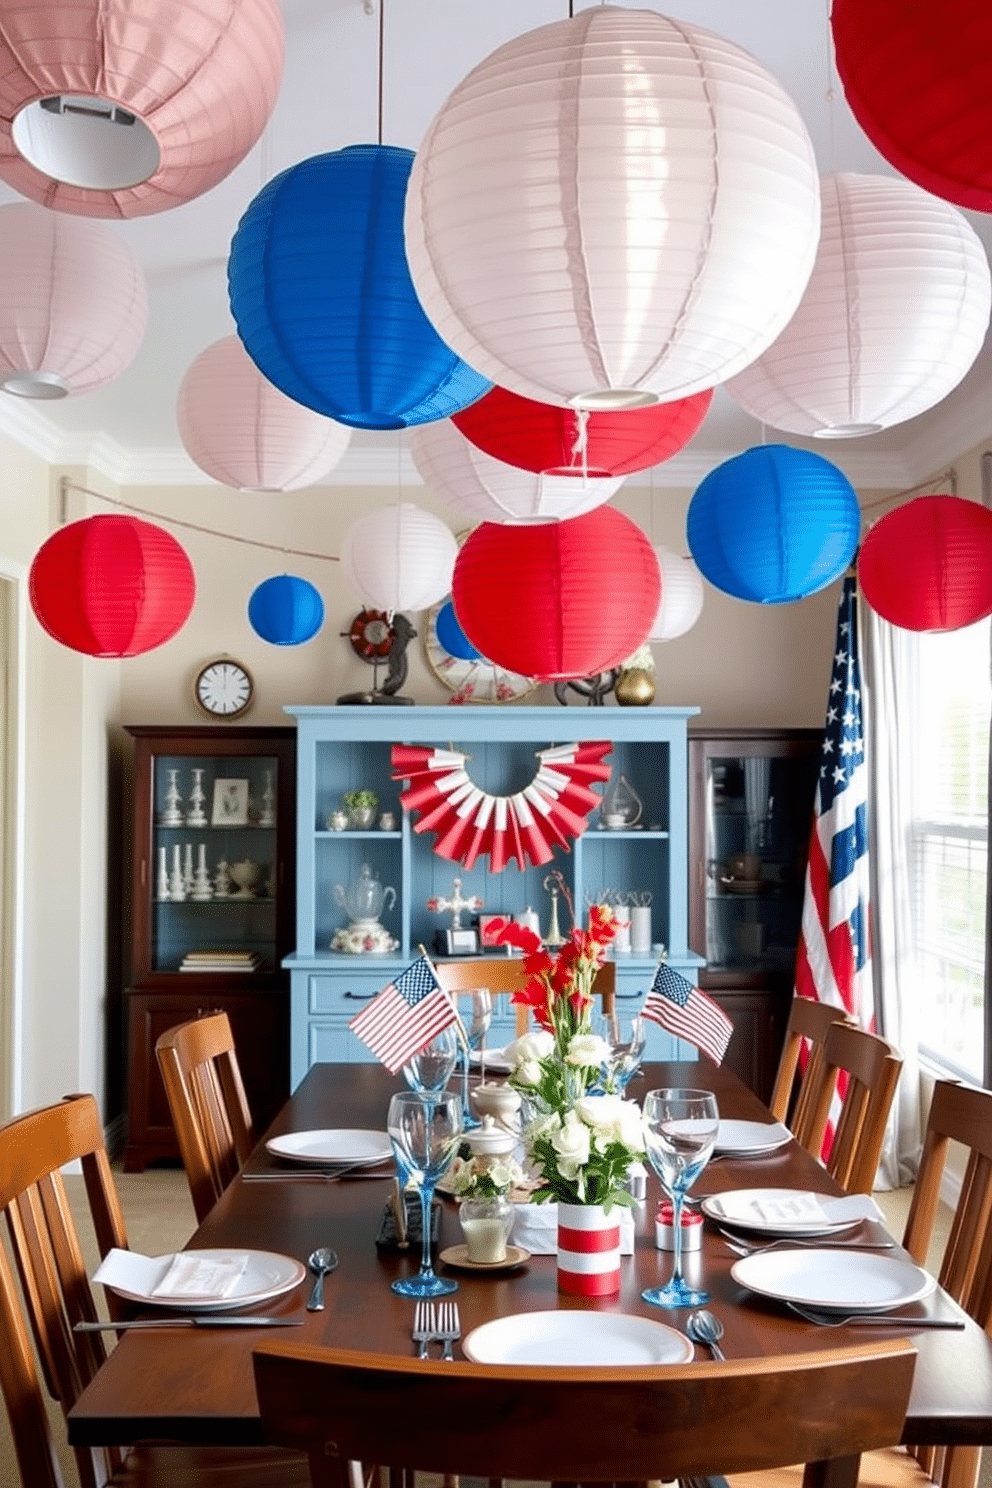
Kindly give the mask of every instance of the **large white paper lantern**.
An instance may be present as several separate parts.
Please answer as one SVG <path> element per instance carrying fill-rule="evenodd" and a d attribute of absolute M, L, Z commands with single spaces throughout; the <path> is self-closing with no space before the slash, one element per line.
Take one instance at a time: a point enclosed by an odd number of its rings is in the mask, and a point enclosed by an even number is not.
<path fill-rule="evenodd" d="M 234 334 L 212 344 L 194 360 L 181 381 L 177 402 L 177 421 L 182 442 L 193 461 L 212 478 L 237 490 L 288 491 L 316 484 L 338 465 L 349 444 L 350 429 L 289 399 L 264 378 Z"/>
<path fill-rule="evenodd" d="M 428 608 L 449 594 L 458 547 L 453 533 L 441 520 L 409 502 L 378 508 L 364 514 L 347 529 L 340 547 L 341 572 L 367 606 L 391 613 L 399 611 L 416 611 Z"/>
<path fill-rule="evenodd" d="M 108 227 L 95 222 L 71 218 L 30 203 L 11 203 L 0 208 L 0 389 L 27 398 L 51 400 L 93 391 L 115 380 L 131 364 L 143 340 L 148 318 L 148 298 L 144 275 L 132 250 Z"/>
<path fill-rule="evenodd" d="M 413 461 L 426 486 L 443 499 L 457 516 L 472 525 L 479 522 L 552 521 L 580 515 L 607 501 L 623 482 L 621 478 L 585 478 L 578 476 L 547 476 L 513 467 L 491 457 L 467 440 L 448 419 L 414 429 L 409 442 Z"/>
<path fill-rule="evenodd" d="M 656 546 L 655 550 L 662 578 L 662 598 L 657 614 L 647 638 L 648 642 L 665 642 L 675 639 L 689 631 L 699 619 L 703 607 L 704 593 L 702 577 L 692 558 L 683 557 L 664 546 Z"/>
<path fill-rule="evenodd" d="M 528 398 L 594 409 L 631 407 L 681 398 L 714 386 L 759 357 L 790 319 L 810 275 L 819 229 L 819 186 L 812 144 L 797 109 L 776 80 L 748 54 L 720 36 L 649 11 L 593 5 L 574 17 L 532 30 L 493 52 L 455 88 L 424 134 L 411 175 L 405 214 L 407 253 L 417 293 L 443 340 L 484 376 Z"/>
<path fill-rule="evenodd" d="M 791 433 L 827 439 L 857 437 L 901 423 L 939 403 L 962 380 L 982 346 L 990 316 L 990 270 L 982 243 L 960 210 L 901 178 L 838 172 L 822 181 L 822 227 L 819 251 L 806 293 L 789 325 L 761 358 L 726 384 L 730 397 L 760 422 Z"/>

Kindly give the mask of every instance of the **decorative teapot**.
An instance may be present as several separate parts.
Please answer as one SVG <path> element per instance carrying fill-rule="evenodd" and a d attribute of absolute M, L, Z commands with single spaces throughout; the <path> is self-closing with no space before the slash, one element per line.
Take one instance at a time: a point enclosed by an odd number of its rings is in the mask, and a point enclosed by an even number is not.
<path fill-rule="evenodd" d="M 369 864 L 365 863 L 361 867 L 358 878 L 347 888 L 337 883 L 334 888 L 335 900 L 343 907 L 354 925 L 364 927 L 376 924 L 384 908 L 389 909 L 395 904 L 396 896 L 395 889 L 390 886 L 384 888 L 374 875 Z"/>

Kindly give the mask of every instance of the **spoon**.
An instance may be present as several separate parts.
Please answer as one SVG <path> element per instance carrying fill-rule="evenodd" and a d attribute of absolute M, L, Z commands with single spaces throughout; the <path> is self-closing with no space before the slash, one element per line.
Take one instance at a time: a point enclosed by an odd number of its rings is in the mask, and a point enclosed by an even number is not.
<path fill-rule="evenodd" d="M 338 1258 L 335 1252 L 328 1248 L 318 1248 L 313 1251 L 307 1260 L 309 1268 L 316 1278 L 311 1296 L 307 1304 L 307 1311 L 319 1311 L 324 1309 L 323 1293 L 324 1277 L 337 1268 Z"/>
<path fill-rule="evenodd" d="M 724 1361 L 726 1357 L 720 1347 L 719 1342 L 724 1333 L 723 1324 L 708 1310 L 703 1309 L 690 1313 L 686 1322 L 686 1333 L 693 1342 L 704 1345 L 709 1348 L 714 1359 Z"/>

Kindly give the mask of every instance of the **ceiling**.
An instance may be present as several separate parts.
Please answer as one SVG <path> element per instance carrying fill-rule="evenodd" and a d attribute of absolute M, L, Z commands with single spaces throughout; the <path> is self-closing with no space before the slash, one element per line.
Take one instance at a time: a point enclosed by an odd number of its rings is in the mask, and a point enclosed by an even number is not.
<path fill-rule="evenodd" d="M 230 240 L 243 211 L 269 177 L 308 156 L 379 138 L 379 7 L 382 3 L 382 142 L 415 149 L 436 109 L 469 69 L 504 41 L 531 28 L 568 17 L 566 0 L 281 0 L 287 31 L 285 73 L 278 102 L 261 142 L 231 176 L 198 200 L 164 213 L 113 225 L 145 265 L 150 297 L 150 326 L 137 358 L 119 380 L 100 391 L 44 405 L 0 394 L 0 429 L 54 463 L 84 463 L 122 484 L 210 484 L 184 452 L 175 421 L 176 394 L 183 374 L 201 350 L 234 329 L 226 298 L 226 264 Z M 893 174 L 853 121 L 831 67 L 828 0 L 680 0 L 677 6 L 641 3 L 637 7 L 655 9 L 722 34 L 752 52 L 786 88 L 804 116 L 822 173 L 838 170 Z M 860 486 L 904 487 L 923 480 L 990 431 L 988 388 L 992 354 L 987 344 L 967 378 L 937 409 L 878 435 L 831 443 L 828 455 Z M 688 449 L 653 474 L 660 483 L 692 486 L 719 460 L 762 440 L 762 429 L 718 390 L 710 414 Z M 395 434 L 356 434 L 332 481 L 344 485 L 417 480 Z M 992 217 L 968 213 L 987 250 L 992 248 Z M 0 188 L 0 201 L 20 199 L 8 188 Z"/>

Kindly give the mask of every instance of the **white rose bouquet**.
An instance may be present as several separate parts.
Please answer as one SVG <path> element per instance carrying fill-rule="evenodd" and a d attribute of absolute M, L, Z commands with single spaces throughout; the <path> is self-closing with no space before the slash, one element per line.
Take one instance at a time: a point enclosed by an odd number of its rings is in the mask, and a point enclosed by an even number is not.
<path fill-rule="evenodd" d="M 624 1183 L 630 1165 L 644 1156 L 639 1107 L 615 1094 L 595 1093 L 610 1055 L 609 1045 L 591 1032 L 592 984 L 614 931 L 609 911 L 593 905 L 588 933 L 576 930 L 556 958 L 542 948 L 533 933 L 514 924 L 501 937 L 522 945 L 530 981 L 513 999 L 529 1005 L 541 1029 L 518 1038 L 505 1052 L 514 1063 L 509 1083 L 523 1095 L 530 1116 L 523 1133 L 529 1162 L 539 1183 L 531 1200 L 610 1207 L 634 1203 Z"/>

